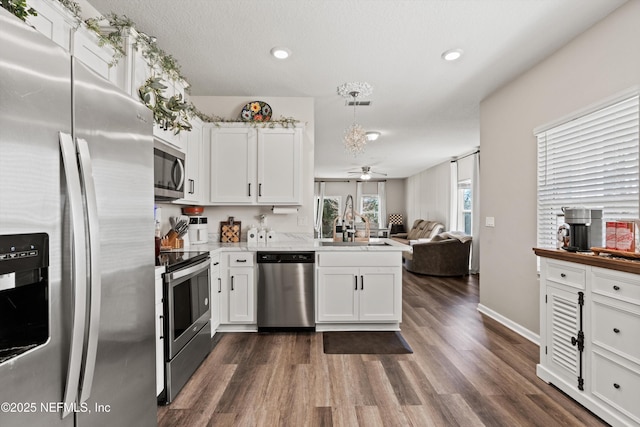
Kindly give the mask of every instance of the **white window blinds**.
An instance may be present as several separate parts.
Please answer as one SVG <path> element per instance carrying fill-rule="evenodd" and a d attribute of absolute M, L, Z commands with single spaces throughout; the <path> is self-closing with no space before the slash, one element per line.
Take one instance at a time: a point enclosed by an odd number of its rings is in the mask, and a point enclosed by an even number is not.
<path fill-rule="evenodd" d="M 603 207 L 603 222 L 609 220 L 639 218 L 639 103 L 636 95 L 597 110 L 570 121 L 536 134 L 538 141 L 538 247 L 556 248 L 557 220 L 563 206 L 582 206 L 590 208 Z"/>

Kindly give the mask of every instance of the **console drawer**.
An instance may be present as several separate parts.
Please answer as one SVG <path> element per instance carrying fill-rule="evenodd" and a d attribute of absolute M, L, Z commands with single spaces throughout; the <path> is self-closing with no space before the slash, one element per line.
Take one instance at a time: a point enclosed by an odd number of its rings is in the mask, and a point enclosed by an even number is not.
<path fill-rule="evenodd" d="M 593 292 L 596 293 L 640 305 L 640 277 L 635 274 L 620 272 L 595 267 L 592 269 L 593 277 Z"/>
<path fill-rule="evenodd" d="M 633 370 L 619 364 L 594 351 L 593 354 L 593 380 L 592 389 L 593 395 L 619 410 L 631 418 L 637 423 L 640 423 L 640 406 L 638 403 L 638 396 L 640 396 L 640 374 L 637 370 Z"/>
<path fill-rule="evenodd" d="M 547 261 L 547 272 L 546 279 L 558 283 L 575 287 L 581 289 L 585 289 L 586 277 L 586 268 L 582 265 L 553 260 L 555 261 Z"/>
<path fill-rule="evenodd" d="M 636 363 L 640 363 L 640 342 L 638 334 L 640 327 L 640 314 L 622 308 L 609 305 L 599 301 L 593 301 L 592 325 L 593 331 L 592 339 L 594 343 L 608 348 L 609 350 L 631 359 Z"/>

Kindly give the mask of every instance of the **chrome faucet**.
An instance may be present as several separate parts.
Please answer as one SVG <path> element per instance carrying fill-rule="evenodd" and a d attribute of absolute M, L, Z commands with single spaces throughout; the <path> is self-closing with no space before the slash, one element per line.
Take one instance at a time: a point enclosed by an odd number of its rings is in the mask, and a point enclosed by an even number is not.
<path fill-rule="evenodd" d="M 343 213 L 343 219 L 345 222 L 345 228 L 348 222 L 353 230 L 350 237 L 349 235 L 348 237 L 349 240 L 354 241 L 355 235 L 355 217 L 353 203 L 353 197 L 349 194 L 346 199 L 345 203 L 345 207 Z"/>

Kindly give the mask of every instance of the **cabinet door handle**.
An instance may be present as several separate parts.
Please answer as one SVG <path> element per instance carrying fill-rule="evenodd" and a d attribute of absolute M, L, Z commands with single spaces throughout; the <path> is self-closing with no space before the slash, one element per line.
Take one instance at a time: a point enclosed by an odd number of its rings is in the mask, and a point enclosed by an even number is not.
<path fill-rule="evenodd" d="M 234 276 L 231 276 L 231 291 L 235 290 L 234 289 Z"/>
<path fill-rule="evenodd" d="M 615 329 L 614 327 L 613 332 L 617 334 L 620 333 L 620 329 L 616 328 Z"/>
<path fill-rule="evenodd" d="M 235 261 L 238 263 L 244 263 L 248 261 L 245 259 L 236 259 Z"/>
<path fill-rule="evenodd" d="M 214 262 L 213 265 L 215 266 L 219 265 L 219 262 Z"/>
<path fill-rule="evenodd" d="M 361 282 L 361 288 L 359 289 L 363 290 L 363 286 L 364 282 L 363 275 L 360 276 Z"/>
<path fill-rule="evenodd" d="M 258 196 L 260 197 L 262 196 L 261 192 L 261 188 L 262 184 L 260 182 L 259 185 L 259 189 Z"/>
<path fill-rule="evenodd" d="M 615 291 L 619 291 L 620 289 L 621 288 L 617 285 L 614 285 L 613 288 Z"/>
<path fill-rule="evenodd" d="M 251 196 L 251 183 L 248 183 L 248 196 Z"/>
<path fill-rule="evenodd" d="M 620 389 L 621 386 L 617 383 L 615 383 L 613 384 L 614 388 L 619 389 Z"/>
<path fill-rule="evenodd" d="M 218 278 L 218 293 L 221 293 L 221 278 Z"/>
<path fill-rule="evenodd" d="M 561 273 L 560 275 L 563 279 L 564 277 L 565 279 L 566 275 L 565 273 Z"/>
<path fill-rule="evenodd" d="M 359 289 L 358 288 L 358 283 L 357 276 L 354 275 L 355 283 L 355 290 Z"/>

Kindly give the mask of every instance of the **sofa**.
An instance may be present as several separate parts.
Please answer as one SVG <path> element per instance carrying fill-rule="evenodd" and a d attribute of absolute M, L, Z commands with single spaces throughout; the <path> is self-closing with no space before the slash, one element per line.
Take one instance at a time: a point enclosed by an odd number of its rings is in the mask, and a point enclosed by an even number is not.
<path fill-rule="evenodd" d="M 403 244 L 409 245 L 411 240 L 427 239 L 431 239 L 435 236 L 445 231 L 445 225 L 437 221 L 431 221 L 422 219 L 418 219 L 414 221 L 413 225 L 408 233 L 391 234 L 391 238 Z"/>
<path fill-rule="evenodd" d="M 408 271 L 419 274 L 438 276 L 460 276 L 469 274 L 469 264 L 472 241 L 472 237 L 460 233 L 446 232 L 434 236 L 429 242 L 412 244 L 412 252 L 407 251 L 403 253 L 403 265 Z"/>

